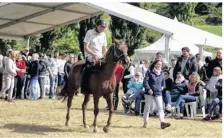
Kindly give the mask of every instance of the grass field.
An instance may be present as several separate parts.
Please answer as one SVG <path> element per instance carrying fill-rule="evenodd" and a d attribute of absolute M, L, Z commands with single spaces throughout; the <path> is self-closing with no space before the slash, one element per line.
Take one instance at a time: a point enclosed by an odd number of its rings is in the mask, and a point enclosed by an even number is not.
<path fill-rule="evenodd" d="M 199 26 L 195 26 L 198 28 L 209 32 L 217 35 L 222 36 L 222 26 L 217 26 L 205 25 L 201 25 Z"/>
<path fill-rule="evenodd" d="M 221 120 L 213 122 L 207 122 L 201 121 L 201 116 L 194 120 L 187 119 L 181 120 L 177 120 L 170 118 L 165 120 L 171 123 L 171 127 L 164 130 L 161 130 L 159 126 L 159 122 L 158 118 L 150 118 L 149 127 L 146 129 L 142 128 L 143 120 L 141 116 L 135 116 L 128 114 L 123 114 L 120 109 L 114 113 L 112 120 L 112 124 L 109 133 L 104 133 L 102 129 L 106 123 L 108 112 L 104 109 L 105 105 L 105 101 L 101 98 L 100 105 L 100 111 L 98 119 L 98 126 L 100 131 L 98 134 L 92 133 L 93 128 L 91 125 L 93 121 L 93 105 L 92 98 L 90 102 L 87 113 L 88 118 L 86 122 L 90 125 L 90 129 L 84 129 L 82 123 L 82 119 L 81 104 L 84 96 L 76 96 L 73 100 L 73 104 L 71 112 L 71 117 L 70 126 L 68 127 L 65 126 L 66 103 L 62 103 L 57 100 L 47 100 L 49 99 L 35 101 L 25 100 L 17 100 L 13 103 L 9 103 L 2 100 L 0 100 L 0 137 L 68 137 L 221 137 Z"/>

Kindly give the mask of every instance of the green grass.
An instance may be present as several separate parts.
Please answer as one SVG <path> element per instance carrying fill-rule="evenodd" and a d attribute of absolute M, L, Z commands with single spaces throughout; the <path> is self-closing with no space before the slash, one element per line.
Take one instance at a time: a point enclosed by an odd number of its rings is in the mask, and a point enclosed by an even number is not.
<path fill-rule="evenodd" d="M 80 137 L 114 137 L 112 138 L 119 137 L 178 137 L 221 137 L 222 132 L 221 131 L 221 120 L 206 122 L 202 121 L 202 118 L 200 114 L 198 115 L 197 119 L 193 120 L 187 119 L 180 120 L 176 120 L 172 118 L 166 118 L 166 122 L 167 121 L 171 123 L 171 127 L 161 131 L 158 117 L 154 118 L 155 117 L 149 117 L 149 125 L 147 129 L 142 128 L 143 122 L 142 116 L 136 116 L 122 113 L 121 104 L 119 106 L 119 110 L 115 112 L 112 118 L 112 122 L 111 127 L 109 133 L 104 133 L 102 129 L 106 123 L 108 115 L 108 111 L 104 109 L 106 105 L 105 99 L 100 99 L 100 112 L 98 118 L 98 127 L 100 132 L 97 134 L 92 133 L 93 129 L 92 125 L 93 121 L 93 102 L 92 97 L 88 105 L 87 114 L 87 123 L 91 127 L 88 129 L 84 129 L 82 123 L 82 117 L 81 104 L 83 100 L 83 96 L 77 96 L 73 98 L 73 103 L 71 111 L 70 126 L 65 128 L 66 103 L 61 103 L 61 101 L 55 100 L 47 100 L 49 99 L 33 101 L 27 100 L 17 100 L 13 103 L 9 103 L 2 100 L 0 100 L 0 137 Z"/>
<path fill-rule="evenodd" d="M 218 26 L 204 25 L 196 25 L 197 29 L 198 28 L 206 31 L 217 35 L 222 36 L 222 26 Z"/>

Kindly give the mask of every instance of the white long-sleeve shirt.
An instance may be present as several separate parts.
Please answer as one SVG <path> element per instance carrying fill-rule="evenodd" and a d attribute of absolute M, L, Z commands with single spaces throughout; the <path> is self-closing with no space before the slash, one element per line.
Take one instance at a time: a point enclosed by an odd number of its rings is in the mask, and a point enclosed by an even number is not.
<path fill-rule="evenodd" d="M 134 77 L 135 73 L 135 69 L 133 65 L 131 65 L 128 70 L 130 73 L 129 75 L 124 76 L 125 79 L 132 78 Z"/>
<path fill-rule="evenodd" d="M 10 76 L 11 77 L 15 77 L 17 74 L 16 70 L 17 71 L 18 70 L 14 61 L 10 58 L 6 57 L 3 62 L 4 62 L 5 67 L 4 68 L 3 74 L 6 75 Z"/>

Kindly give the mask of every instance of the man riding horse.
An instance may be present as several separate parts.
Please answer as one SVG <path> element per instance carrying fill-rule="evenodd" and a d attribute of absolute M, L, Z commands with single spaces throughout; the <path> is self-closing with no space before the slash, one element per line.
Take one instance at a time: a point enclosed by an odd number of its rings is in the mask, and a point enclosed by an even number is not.
<path fill-rule="evenodd" d="M 84 68 L 82 85 L 81 86 L 81 92 L 83 93 L 88 87 L 88 81 L 90 70 L 89 68 L 93 66 L 102 58 L 103 58 L 107 51 L 107 40 L 106 35 L 104 31 L 106 27 L 106 23 L 104 20 L 100 19 L 99 19 L 96 24 L 96 26 L 95 28 L 88 31 L 87 31 L 86 35 L 84 39 L 84 47 L 86 63 L 83 68 Z"/>

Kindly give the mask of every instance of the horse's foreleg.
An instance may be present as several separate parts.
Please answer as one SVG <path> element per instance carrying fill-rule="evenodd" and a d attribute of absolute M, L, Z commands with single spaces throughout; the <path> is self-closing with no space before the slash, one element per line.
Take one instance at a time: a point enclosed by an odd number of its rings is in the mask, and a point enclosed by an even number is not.
<path fill-rule="evenodd" d="M 70 113 L 70 109 L 72 104 L 73 95 L 69 96 L 71 95 L 68 96 L 67 105 L 67 110 L 66 121 L 65 125 L 68 126 L 69 126 Z"/>
<path fill-rule="evenodd" d="M 94 97 L 94 117 L 93 128 L 94 126 L 93 132 L 98 133 L 98 129 L 96 125 L 97 121 L 97 117 L 99 112 L 98 102 L 99 104 L 99 97 Z"/>
<path fill-rule="evenodd" d="M 87 105 L 90 100 L 90 95 L 89 94 L 85 94 L 84 100 L 82 106 L 83 118 L 83 122 L 84 128 L 88 128 L 87 124 L 86 123 L 86 109 Z"/>
<path fill-rule="evenodd" d="M 109 127 L 111 123 L 112 113 L 113 113 L 112 106 L 112 94 L 110 94 L 104 98 L 106 99 L 109 111 L 109 115 L 108 119 L 106 127 L 105 125 L 103 129 L 106 134 L 109 130 Z"/>

